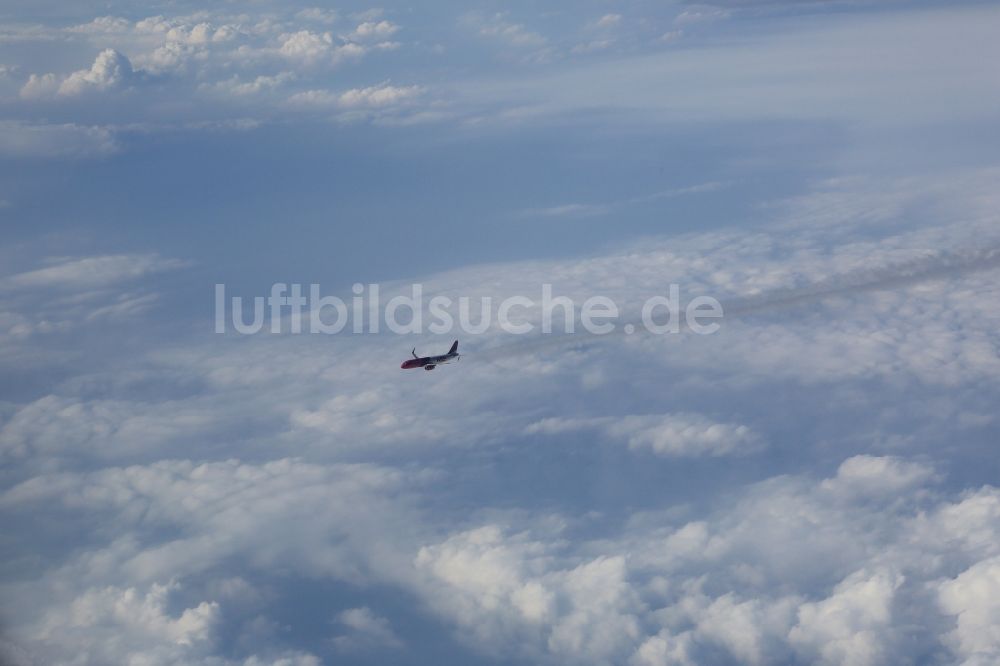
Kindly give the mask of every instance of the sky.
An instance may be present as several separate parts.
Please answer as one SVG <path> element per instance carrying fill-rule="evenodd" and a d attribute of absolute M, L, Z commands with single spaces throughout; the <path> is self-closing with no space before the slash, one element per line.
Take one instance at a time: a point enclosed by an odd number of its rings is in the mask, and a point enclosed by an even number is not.
<path fill-rule="evenodd" d="M 1000 8 L 986 2 L 788 0 L 363 3 L 7 0 L 0 11 L 0 665 L 315 666 L 321 664 L 992 664 L 1000 661 L 1000 422 L 1000 78 Z M 717 298 L 726 311 L 715 334 L 511 335 L 495 319 L 482 334 L 307 333 L 216 331 L 216 284 L 249 307 L 277 284 L 313 285 L 348 302 L 354 285 L 378 284 L 386 300 L 421 284 L 425 297 L 539 298 L 543 284 L 576 303 L 604 295 L 636 324 L 645 300 L 670 293 Z M 426 372 L 399 369 L 411 351 L 441 354 L 457 336 L 463 360 Z M 538 305 L 517 309 L 518 322 L 540 324 Z"/>

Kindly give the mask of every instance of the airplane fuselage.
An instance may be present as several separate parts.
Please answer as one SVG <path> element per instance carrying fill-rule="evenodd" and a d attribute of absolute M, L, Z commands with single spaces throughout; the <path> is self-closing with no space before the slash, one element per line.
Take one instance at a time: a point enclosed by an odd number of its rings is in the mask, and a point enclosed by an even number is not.
<path fill-rule="evenodd" d="M 423 357 L 416 357 L 415 353 L 413 358 L 405 361 L 399 366 L 403 369 L 422 368 L 426 370 L 433 370 L 436 366 L 448 363 L 459 358 L 459 354 L 457 350 L 457 340 L 449 352 L 443 355 Z"/>

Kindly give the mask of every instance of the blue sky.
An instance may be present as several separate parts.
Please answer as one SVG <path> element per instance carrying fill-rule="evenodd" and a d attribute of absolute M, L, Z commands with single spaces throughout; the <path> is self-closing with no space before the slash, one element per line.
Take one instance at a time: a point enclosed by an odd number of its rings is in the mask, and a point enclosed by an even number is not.
<path fill-rule="evenodd" d="M 366 664 L 381 663 L 766 664 L 995 663 L 1000 657 L 1000 496 L 996 453 L 1000 331 L 995 254 L 1000 244 L 997 8 L 977 2 L 642 2 L 385 4 L 16 2 L 0 8 L 0 633 L 3 664 Z M 538 296 L 543 282 L 580 302 L 592 295 L 610 296 L 630 316 L 669 285 L 738 305 L 717 334 L 523 340 L 498 329 L 462 339 L 463 361 L 430 373 L 399 370 L 410 349 L 442 352 L 455 336 L 215 334 L 214 285 L 243 298 L 265 295 L 276 282 L 322 285 L 324 293 L 350 298 L 353 283 L 379 283 L 388 298 L 420 282 L 427 296 Z M 775 308 L 780 297 L 833 294 Z"/>

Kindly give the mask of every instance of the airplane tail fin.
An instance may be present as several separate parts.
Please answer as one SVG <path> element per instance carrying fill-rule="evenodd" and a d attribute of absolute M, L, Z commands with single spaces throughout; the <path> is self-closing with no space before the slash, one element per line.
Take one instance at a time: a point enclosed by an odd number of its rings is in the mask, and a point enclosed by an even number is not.
<path fill-rule="evenodd" d="M 448 353 L 451 354 L 455 354 L 457 353 L 458 345 L 458 340 L 455 340 Z"/>

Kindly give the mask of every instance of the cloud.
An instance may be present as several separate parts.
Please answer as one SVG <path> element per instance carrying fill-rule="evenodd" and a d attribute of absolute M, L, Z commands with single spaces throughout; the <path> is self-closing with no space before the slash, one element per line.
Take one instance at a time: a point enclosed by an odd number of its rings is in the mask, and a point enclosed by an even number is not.
<path fill-rule="evenodd" d="M 111 90 L 126 87 L 134 77 L 132 65 L 128 58 L 114 49 L 106 49 L 98 55 L 90 69 L 77 71 L 71 74 L 59 85 L 58 94 L 68 96 L 77 95 L 94 90 L 99 91 Z"/>
<path fill-rule="evenodd" d="M 306 61 L 314 61 L 329 54 L 333 48 L 333 39 L 331 33 L 316 33 L 306 30 L 296 32 L 282 36 L 279 50 L 282 55 Z"/>
<path fill-rule="evenodd" d="M 466 18 L 466 22 L 474 27 L 479 35 L 518 47 L 542 47 L 548 42 L 543 36 L 526 28 L 523 24 L 508 21 L 505 13 L 497 13 L 491 16 L 471 15 Z"/>
<path fill-rule="evenodd" d="M 532 653 L 542 646 L 519 643 L 541 628 L 545 630 L 544 651 L 564 657 L 599 662 L 605 660 L 638 634 L 638 622 L 632 611 L 636 600 L 626 580 L 625 560 L 620 557 L 601 557 L 567 568 L 548 565 L 552 555 L 547 544 L 529 540 L 524 534 L 506 538 L 498 526 L 490 525 L 450 537 L 446 542 L 422 548 L 416 557 L 416 566 L 430 574 L 439 590 L 432 599 L 439 609 L 461 624 L 478 641 L 491 645 L 506 643 L 511 651 Z"/>
<path fill-rule="evenodd" d="M 630 450 L 647 450 L 662 457 L 678 457 L 743 455 L 761 450 L 759 439 L 746 425 L 717 423 L 698 414 L 667 414 L 663 415 L 630 415 L 622 417 L 595 417 L 579 419 L 571 419 L 555 417 L 541 420 L 528 426 L 525 433 L 534 434 L 553 435 L 597 429 L 603 432 L 606 437 L 625 443 Z"/>
<path fill-rule="evenodd" d="M 546 655 L 557 660 L 588 650 L 591 662 L 621 661 L 631 645 L 631 662 L 636 664 L 725 662 L 726 657 L 748 663 L 882 663 L 913 658 L 928 646 L 904 640 L 907 618 L 900 615 L 899 597 L 920 604 L 921 622 L 934 622 L 936 599 L 919 596 L 930 570 L 942 566 L 931 543 L 921 537 L 919 499 L 908 491 L 900 491 L 906 508 L 887 510 L 885 503 L 871 506 L 856 503 L 848 491 L 819 490 L 805 479 L 783 479 L 779 477 L 752 488 L 705 523 L 689 523 L 664 538 L 640 517 L 620 541 L 600 541 L 599 559 L 588 559 L 595 548 L 581 548 L 571 557 L 564 534 L 558 530 L 546 538 L 507 533 L 494 524 L 457 534 L 438 545 L 422 548 L 415 562 L 445 588 L 434 593 L 434 606 L 479 640 L 513 655 Z M 968 608 L 961 575 L 957 584 L 943 583 L 943 601 L 949 614 Z M 665 628 L 644 637 L 632 619 L 643 615 Z M 989 612 L 970 613 L 965 636 L 982 636 L 970 627 L 983 627 Z M 779 580 L 800 594 L 767 592 Z M 969 654 L 989 648 L 961 643 L 956 637 L 955 644 Z M 896 522 L 898 530 L 871 530 L 873 520 L 881 526 Z M 823 543 L 803 544 L 799 537 L 806 532 Z M 937 510 L 950 511 L 962 505 L 942 501 Z M 817 581 L 832 578 L 835 582 L 827 593 Z M 581 623 L 583 618 L 600 623 L 601 630 Z M 629 560 L 615 558 L 611 553 L 629 551 Z M 541 639 L 525 640 L 543 627 Z M 949 624 L 940 620 L 935 629 L 944 632 Z M 642 594 L 651 606 L 645 607 L 634 594 Z M 951 557 L 961 557 L 951 544 Z M 728 590 L 716 596 L 709 589 Z"/>
<path fill-rule="evenodd" d="M 295 16 L 298 18 L 319 23 L 330 24 L 335 23 L 338 19 L 338 12 L 324 8 L 312 7 L 298 11 Z"/>
<path fill-rule="evenodd" d="M 412 658 L 470 650 L 488 659 L 546 663 L 889 663 L 991 661 L 996 653 L 991 583 L 1000 551 L 1000 492 L 988 485 L 998 372 L 996 273 L 952 267 L 905 283 L 883 278 L 901 266 L 996 241 L 996 173 L 939 171 L 920 177 L 865 176 L 812 183 L 800 195 L 754 208 L 755 221 L 636 242 L 588 255 L 469 266 L 422 279 L 429 294 L 534 294 L 543 280 L 575 298 L 606 292 L 630 310 L 674 281 L 686 292 L 741 300 L 828 285 L 793 308 L 746 311 L 717 336 L 581 338 L 537 348 L 491 329 L 462 343 L 468 357 L 455 371 L 401 375 L 394 359 L 412 346 L 390 336 L 217 336 L 186 308 L 169 328 L 145 312 L 166 287 L 155 279 L 178 265 L 150 253 L 66 258 L 3 278 L 0 450 L 4 457 L 0 512 L 12 529 L 3 584 L 5 648 L 40 663 L 319 663 L 402 641 Z M 942 73 L 919 60 L 872 58 L 876 45 L 908 43 L 920 30 L 851 15 L 842 25 L 805 25 L 801 44 L 787 30 L 682 53 L 549 71 L 543 83 L 519 71 L 514 89 L 482 80 L 472 108 L 521 104 L 555 115 L 616 105 L 633 117 L 706 121 L 782 118 L 851 118 L 838 102 L 865 79 L 841 80 L 823 53 L 861 44 L 865 63 L 904 62 L 919 85 L 879 74 L 899 100 Z M 241 114 L 284 120 L 282 100 L 345 112 L 389 110 L 418 99 L 419 88 L 390 85 L 384 72 L 345 72 L 343 88 L 329 89 L 327 68 L 350 43 L 325 32 L 327 16 L 277 11 L 240 17 L 206 14 L 94 25 L 71 39 L 113 39 L 139 71 L 162 67 L 148 101 L 179 122 L 226 123 L 216 93 L 243 94 Z M 563 215 L 710 192 L 736 196 L 760 181 L 739 182 L 728 163 L 721 181 L 652 185 L 653 195 L 559 210 Z M 502 16 L 472 31 L 512 52 L 550 43 Z M 118 114 L 108 100 L 64 95 L 56 114 Z M 123 89 L 112 64 L 78 71 L 84 90 Z M 85 125 L 62 125 L 53 144 L 62 150 Z M 60 78 L 35 77 L 40 94 L 56 95 Z M 885 30 L 842 39 L 870 20 Z M 880 279 L 881 289 L 861 288 L 852 278 Z M 476 91 L 481 70 L 472 69 L 464 90 Z M 452 47 L 465 67 L 479 54 Z M 17 133 L 39 126 L 10 120 Z"/>
<path fill-rule="evenodd" d="M 899 460 L 891 457 L 881 456 L 859 455 L 846 459 L 839 467 L 836 477 L 824 482 L 823 487 L 834 492 L 845 492 L 857 497 L 880 495 L 892 495 L 925 483 L 933 477 L 933 470 L 926 465 Z"/>
<path fill-rule="evenodd" d="M 180 658 L 191 649 L 197 655 L 197 648 L 208 640 L 214 627 L 218 623 L 219 607 L 216 602 L 202 602 L 194 607 L 184 609 L 178 616 L 172 616 L 167 612 L 168 595 L 178 587 L 176 583 L 163 585 L 154 583 L 144 593 L 132 588 L 125 589 L 110 587 L 90 589 L 75 599 L 69 607 L 64 609 L 53 608 L 43 619 L 38 638 L 44 641 L 66 640 L 65 631 L 74 637 L 84 659 L 89 662 L 127 660 L 147 654 L 160 652 L 164 658 Z"/>
<path fill-rule="evenodd" d="M 746 39 L 707 49 L 658 51 L 515 75 L 504 75 L 461 88 L 463 104 L 506 110 L 519 105 L 543 109 L 543 117 L 563 117 L 601 109 L 608 113 L 640 113 L 664 122 L 744 122 L 761 120 L 845 123 L 860 142 L 873 141 L 879 129 L 925 127 L 962 117 L 970 121 L 986 122 L 982 104 L 968 95 L 968 90 L 994 90 L 990 71 L 979 64 L 993 61 L 997 55 L 982 27 L 994 19 L 995 10 L 972 5 L 960 9 L 854 14 L 841 23 L 822 15 L 800 20 L 795 29 L 745 34 Z M 941 41 L 943 35 L 969 45 L 978 55 L 970 61 L 968 51 L 957 51 L 946 57 L 901 46 Z M 481 19 L 481 34 L 498 40 L 506 31 L 502 18 Z M 899 58 L 881 58 L 888 43 L 907 49 Z M 664 41 L 676 41 L 678 30 L 667 31 Z M 516 44 L 519 30 L 511 28 L 511 45 Z M 541 46 L 542 41 L 528 39 L 526 45 Z M 944 93 L 952 102 L 946 106 L 940 102 Z"/>
<path fill-rule="evenodd" d="M 996 557 L 978 562 L 954 578 L 942 581 L 936 585 L 938 598 L 942 610 L 955 618 L 956 628 L 945 638 L 961 662 L 968 665 L 993 662 L 1000 654 L 1000 633 L 996 630 L 1000 619 L 1000 605 L 997 601 L 1000 584 L 1000 558 Z"/>
<path fill-rule="evenodd" d="M 341 94 L 338 99 L 338 104 L 346 108 L 361 107 L 376 107 L 392 105 L 412 98 L 420 94 L 423 90 L 418 86 L 397 87 L 385 84 L 380 85 L 357 89 L 351 89 Z"/>
<path fill-rule="evenodd" d="M 27 99 L 36 99 L 50 97 L 58 92 L 60 84 L 55 74 L 51 73 L 40 75 L 32 73 L 20 91 L 20 97 Z"/>
<path fill-rule="evenodd" d="M 349 38 L 357 40 L 384 39 L 394 34 L 399 30 L 399 26 L 385 20 L 379 21 L 368 21 L 360 23 L 351 34 Z"/>
<path fill-rule="evenodd" d="M 53 288 L 84 289 L 107 286 L 127 280 L 131 280 L 150 274 L 179 268 L 188 264 L 184 261 L 164 258 L 154 253 L 140 254 L 107 255 L 81 258 L 56 258 L 48 260 L 49 266 L 13 275 L 3 278 L 0 284 L 7 288 Z"/>
<path fill-rule="evenodd" d="M 106 156 L 119 150 L 119 145 L 110 129 L 97 126 L 84 126 L 71 123 L 57 124 L 41 124 L 10 120 L 0 121 L 0 155 L 24 158 L 88 158 Z"/>
<path fill-rule="evenodd" d="M 686 187 L 672 188 L 649 194 L 603 203 L 572 203 L 546 207 L 522 209 L 517 215 L 525 217 L 586 217 L 604 215 L 611 212 L 615 209 L 637 204 L 648 203 L 688 195 L 694 195 L 717 191 L 726 187 L 725 183 L 714 181 Z"/>
<path fill-rule="evenodd" d="M 985 650 L 973 637 L 991 611 L 948 581 L 1000 553 L 1000 493 L 993 487 L 949 489 L 933 428 L 956 417 L 940 396 L 953 393 L 963 411 L 993 404 L 991 391 L 974 397 L 991 365 L 955 377 L 924 410 L 895 417 L 893 391 L 856 393 L 879 376 L 919 376 L 929 348 L 948 367 L 979 347 L 975 336 L 995 330 L 993 300 L 971 298 L 989 275 L 950 275 L 956 295 L 943 297 L 944 286 L 851 296 L 850 307 L 828 303 L 832 317 L 765 320 L 731 338 L 621 343 L 611 355 L 568 349 L 477 363 L 477 339 L 459 373 L 442 374 L 416 392 L 385 362 L 399 340 L 362 337 L 318 341 L 307 336 L 262 336 L 233 342 L 224 336 L 157 349 L 129 364 L 134 377 L 113 370 L 63 383 L 59 392 L 18 405 L 5 418 L 0 440 L 15 481 L 0 496 L 0 512 L 78 526 L 92 536 L 70 552 L 43 552 L 38 565 L 47 574 L 4 589 L 6 599 L 50 599 L 9 629 L 19 645 L 53 663 L 92 644 L 71 635 L 40 644 L 31 639 L 57 609 L 122 602 L 127 592 L 150 621 L 137 626 L 111 616 L 107 632 L 122 632 L 121 650 L 100 654 L 114 663 L 143 641 L 149 652 L 195 663 L 223 650 L 216 636 L 252 633 L 257 626 L 220 592 L 234 575 L 263 591 L 272 572 L 396 591 L 410 608 L 430 609 L 451 635 L 486 655 L 537 662 L 642 663 L 913 661 L 942 649 L 959 656 Z M 974 194 L 991 181 L 971 179 L 972 185 L 951 192 L 957 225 L 887 231 L 885 237 L 829 247 L 842 231 L 825 223 L 777 232 L 722 231 L 651 242 L 595 257 L 472 267 L 424 280 L 428 294 L 461 288 L 501 296 L 550 279 L 566 294 L 592 293 L 595 284 L 625 302 L 673 279 L 738 295 L 807 281 L 862 265 L 874 269 L 963 237 L 987 238 L 989 201 Z M 76 280 L 105 286 L 155 273 L 163 259 L 143 255 L 124 261 L 67 260 L 13 276 L 10 289 L 60 289 Z M 381 628 L 418 650 L 401 625 L 375 613 L 368 602 L 328 607 L 333 646 L 383 645 Z M 873 322 L 893 321 L 920 345 L 867 343 Z M 956 323 L 944 332 L 920 312 L 943 302 Z M 714 464 L 700 477 L 698 466 L 746 451 L 757 453 L 736 465 Z M 490 488 L 496 460 L 509 460 L 509 482 Z M 297 649 L 277 632 L 265 641 L 276 656 Z M 880 453 L 883 433 L 911 439 L 891 454 Z M 604 374 L 605 380 L 580 390 L 581 367 Z M 158 607 L 153 585 L 173 586 L 174 602 Z M 774 396 L 783 396 L 779 426 L 760 416 L 773 406 Z M 186 610 L 218 608 L 189 616 L 189 635 L 175 626 Z M 806 466 L 785 470 L 792 451 L 810 456 Z M 651 496 L 641 495 L 643 471 L 658 479 Z M 43 534 L 25 531 L 23 547 L 32 553 Z M 963 635 L 947 615 L 963 616 L 970 628 Z M 557 484 L 562 472 L 584 500 Z M 254 647 L 240 656 L 264 660 L 267 653 Z M 136 396 L 135 385 L 168 390 Z M 916 640 L 908 632 L 910 625 L 926 628 Z M 731 416 L 715 419 L 720 403 Z"/>
<path fill-rule="evenodd" d="M 127 468 L 108 468 L 93 474 L 59 474 L 11 488 L 0 496 L 0 511 L 23 511 L 33 505 L 46 505 L 57 511 L 83 511 L 90 516 L 114 514 L 122 524 L 151 526 L 150 540 L 117 539 L 57 566 L 44 585 L 59 602 L 41 609 L 35 603 L 18 621 L 29 624 L 33 635 L 43 637 L 31 650 L 50 664 L 82 654 L 90 663 L 118 663 L 141 658 L 199 663 L 217 653 L 217 629 L 225 617 L 236 618 L 246 598 L 227 598 L 222 585 L 188 589 L 183 582 L 223 566 L 223 561 L 255 542 L 259 572 L 286 566 L 288 553 L 297 552 L 305 558 L 293 566 L 298 572 L 324 577 L 331 573 L 356 582 L 370 566 L 381 577 L 393 569 L 397 556 L 386 550 L 381 556 L 372 525 L 385 527 L 399 519 L 390 497 L 403 479 L 393 472 L 363 465 L 332 468 L 287 460 L 258 466 L 232 461 L 202 465 L 171 461 Z M 357 630 L 380 628 L 377 618 L 348 613 L 340 618 Z M 287 536 L 275 540 L 272 528 L 262 529 L 261 520 L 273 521 Z M 311 533 L 313 544 L 300 551 L 301 537 Z M 286 652 L 273 643 L 266 650 L 280 655 Z M 405 541 L 408 529 L 401 523 L 397 532 Z M 329 516 L 322 526 L 313 519 L 319 514 Z M 358 516 L 357 506 L 365 506 L 365 519 Z M 306 502 L 302 491 L 316 496 Z"/>
<path fill-rule="evenodd" d="M 594 23 L 595 27 L 601 29 L 605 29 L 617 27 L 621 23 L 622 17 L 620 14 L 612 13 L 604 15 Z"/>
<path fill-rule="evenodd" d="M 706 7 L 685 9 L 674 18 L 673 23 L 679 26 L 687 26 L 696 23 L 701 23 L 715 21 L 728 18 L 731 13 L 727 10 L 718 8 Z"/>
<path fill-rule="evenodd" d="M 303 30 L 283 35 L 279 37 L 280 43 L 278 50 L 281 56 L 307 64 L 323 62 L 334 64 L 347 60 L 359 58 L 366 52 L 366 47 L 352 42 L 337 44 L 331 32 L 317 33 L 307 30 Z"/>
<path fill-rule="evenodd" d="M 37 342 L 39 337 L 49 336 L 52 345 L 58 336 L 78 334 L 109 323 L 135 319 L 152 308 L 160 294 L 144 289 L 136 283 L 157 274 L 187 266 L 187 262 L 163 258 L 155 254 L 139 255 L 110 255 L 80 258 L 50 258 L 45 267 L 19 273 L 0 278 L 0 304 L 6 312 L 0 319 L 0 359 L 12 360 L 26 355 L 25 346 Z M 66 360 L 67 353 L 65 349 L 58 355 L 62 361 Z M 0 428 L 0 432 L 9 432 L 4 429 L 9 423 Z"/>
<path fill-rule="evenodd" d="M 570 203 L 561 205 L 546 207 L 525 209 L 519 214 L 526 217 L 586 217 L 602 215 L 609 211 L 609 207 L 604 205 L 577 203 Z"/>
<path fill-rule="evenodd" d="M 403 647 L 403 643 L 392 630 L 388 620 L 375 614 L 368 607 L 359 607 L 343 611 L 336 617 L 336 623 L 347 629 L 349 633 L 338 635 L 333 640 L 335 646 L 342 651 L 353 651 L 373 649 L 399 648 Z"/>
<path fill-rule="evenodd" d="M 40 75 L 32 73 L 20 91 L 20 96 L 25 99 L 39 99 L 54 96 L 71 97 L 97 91 L 103 92 L 122 89 L 127 87 L 136 80 L 136 74 L 129 59 L 120 52 L 109 48 L 100 52 L 90 68 L 76 71 L 61 79 L 52 73 Z"/>
<path fill-rule="evenodd" d="M 108 16 L 102 16 L 94 19 L 88 23 L 78 25 L 67 29 L 68 32 L 105 34 L 103 33 L 124 33 L 129 32 L 132 28 L 132 23 L 126 19 L 120 17 Z"/>
<path fill-rule="evenodd" d="M 276 89 L 296 79 L 295 73 L 289 72 L 282 72 L 275 75 L 268 76 L 262 75 L 248 81 L 242 81 L 237 75 L 230 79 L 203 86 L 205 88 L 222 94 L 242 96 L 247 95 L 255 95 Z"/>
<path fill-rule="evenodd" d="M 789 642 L 812 663 L 835 664 L 856 664 L 863 666 L 885 663 L 889 657 L 887 653 L 892 641 L 892 610 L 895 592 L 903 582 L 903 577 L 891 572 L 873 572 L 859 571 L 849 576 L 838 584 L 831 595 L 822 601 L 803 604 L 798 610 L 798 621 L 789 634 Z"/>
<path fill-rule="evenodd" d="M 410 102 L 425 91 L 419 86 L 395 86 L 385 83 L 376 85 L 363 88 L 355 88 L 340 92 L 325 90 L 309 90 L 293 94 L 288 100 L 289 104 L 296 107 L 305 108 L 367 109 L 391 107 Z"/>

